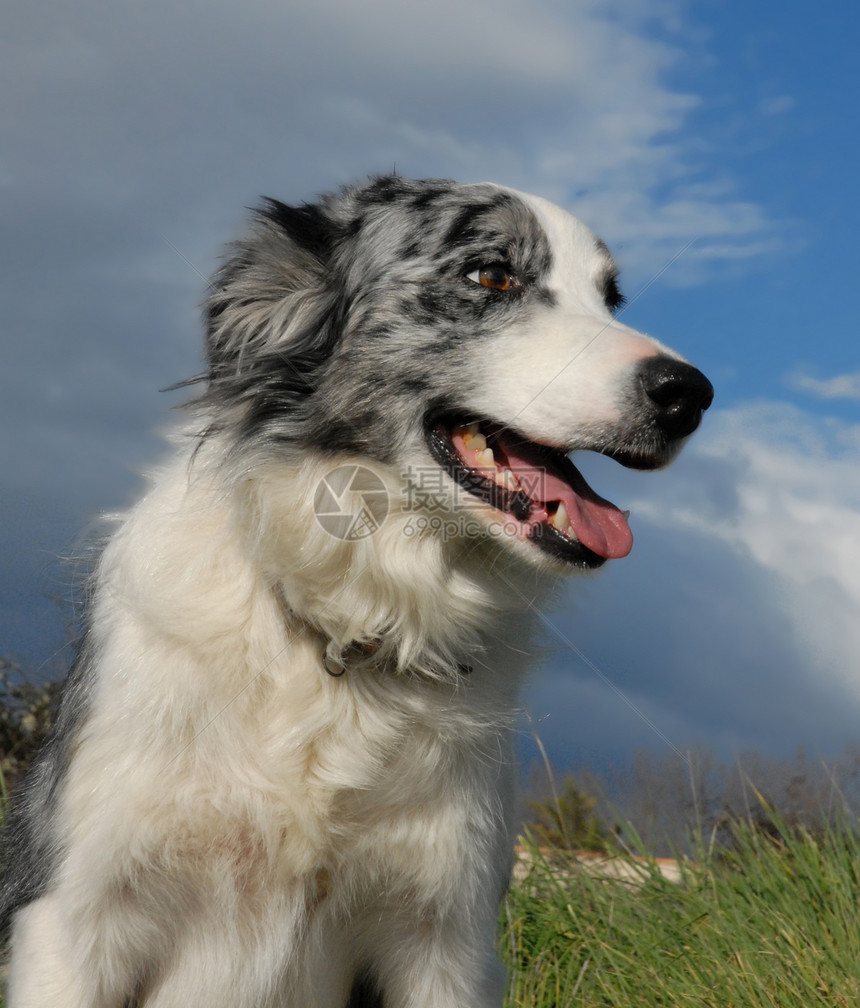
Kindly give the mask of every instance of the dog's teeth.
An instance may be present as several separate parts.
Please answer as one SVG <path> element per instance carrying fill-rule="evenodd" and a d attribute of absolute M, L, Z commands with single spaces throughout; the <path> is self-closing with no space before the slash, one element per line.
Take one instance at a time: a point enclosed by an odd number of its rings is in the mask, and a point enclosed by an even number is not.
<path fill-rule="evenodd" d="M 469 427 L 463 435 L 463 440 L 466 447 L 471 450 L 482 451 L 487 448 L 486 439 L 484 435 L 477 431 L 473 433 Z"/>
<path fill-rule="evenodd" d="M 624 516 L 625 521 L 629 519 L 631 513 L 629 509 L 622 511 L 623 518 Z"/>
<path fill-rule="evenodd" d="M 510 469 L 502 469 L 497 476 L 497 482 L 508 490 L 515 491 L 519 488 L 519 483 L 516 477 Z"/>
<path fill-rule="evenodd" d="M 478 422 L 472 422 L 466 426 L 466 430 L 470 435 L 474 437 L 480 433 L 480 428 Z"/>
<path fill-rule="evenodd" d="M 488 448 L 476 450 L 475 459 L 477 467 L 491 469 L 495 467 L 495 461 L 492 449 Z"/>
<path fill-rule="evenodd" d="M 570 520 L 564 503 L 560 502 L 556 511 L 551 520 L 552 526 L 557 530 L 566 534 L 570 526 Z"/>

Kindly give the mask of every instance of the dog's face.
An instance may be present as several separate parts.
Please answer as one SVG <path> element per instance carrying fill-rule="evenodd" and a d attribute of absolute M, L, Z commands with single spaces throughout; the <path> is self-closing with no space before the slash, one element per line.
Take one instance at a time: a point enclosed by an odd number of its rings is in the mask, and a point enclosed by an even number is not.
<path fill-rule="evenodd" d="M 232 434 L 236 446 L 285 453 L 308 451 L 355 456 L 408 472 L 441 472 L 435 505 L 453 510 L 466 498 L 481 529 L 497 528 L 505 545 L 528 559 L 561 568 L 594 566 L 628 552 L 632 541 L 624 514 L 589 488 L 567 455 L 593 449 L 639 469 L 667 464 L 711 402 L 712 388 L 703 375 L 655 341 L 618 322 L 613 314 L 623 301 L 616 282 L 617 270 L 605 245 L 577 220 L 543 200 L 495 186 L 385 178 L 298 209 L 269 201 L 216 277 L 207 303 L 209 387 L 205 397 L 216 426 Z"/>

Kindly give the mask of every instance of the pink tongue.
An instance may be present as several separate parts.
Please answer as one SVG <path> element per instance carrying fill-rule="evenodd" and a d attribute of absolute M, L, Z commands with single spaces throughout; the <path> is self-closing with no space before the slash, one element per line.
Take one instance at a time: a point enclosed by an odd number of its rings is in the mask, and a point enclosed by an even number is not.
<path fill-rule="evenodd" d="M 596 494 L 568 458 L 562 464 L 564 479 L 517 453 L 516 445 L 504 444 L 504 449 L 508 466 L 514 471 L 522 487 L 534 503 L 531 516 L 526 520 L 531 526 L 546 519 L 549 513 L 540 505 L 555 501 L 563 502 L 576 537 L 580 543 L 598 555 L 608 559 L 620 558 L 628 555 L 632 547 L 632 534 L 625 517 L 616 506 Z"/>
<path fill-rule="evenodd" d="M 570 484 L 553 474 L 532 469 L 535 478 L 542 486 L 540 495 L 547 501 L 562 501 L 567 511 L 571 525 L 580 543 L 595 553 L 607 559 L 621 558 L 628 555 L 632 547 L 632 534 L 626 519 L 620 510 L 610 502 L 598 496 L 591 488 L 574 466 L 569 473 Z M 527 486 L 520 469 L 520 463 L 518 459 L 513 467 L 523 484 Z M 509 461 L 514 461 L 509 454 Z"/>

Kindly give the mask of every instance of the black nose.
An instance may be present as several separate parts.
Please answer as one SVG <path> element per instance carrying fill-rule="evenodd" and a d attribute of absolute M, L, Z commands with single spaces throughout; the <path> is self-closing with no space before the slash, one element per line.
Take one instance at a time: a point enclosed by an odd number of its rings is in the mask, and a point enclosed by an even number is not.
<path fill-rule="evenodd" d="M 702 412 L 710 406 L 713 399 L 713 388 L 709 380 L 697 369 L 686 363 L 667 356 L 658 355 L 647 359 L 640 368 L 640 379 L 645 394 L 656 409 L 654 420 L 665 436 L 673 440 L 687 436 L 697 428 L 701 419 Z"/>

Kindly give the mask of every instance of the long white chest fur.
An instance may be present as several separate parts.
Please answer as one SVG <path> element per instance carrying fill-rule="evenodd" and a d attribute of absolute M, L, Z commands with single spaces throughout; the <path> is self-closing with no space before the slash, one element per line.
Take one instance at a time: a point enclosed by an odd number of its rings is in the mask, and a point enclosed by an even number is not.
<path fill-rule="evenodd" d="M 304 621 L 299 608 L 309 604 L 341 625 L 351 606 L 355 628 L 366 610 L 381 621 L 427 623 L 427 612 L 409 614 L 387 583 L 377 590 L 363 578 L 326 580 L 326 563 L 309 565 L 289 514 L 274 524 L 269 513 L 252 530 L 238 521 L 229 500 L 213 495 L 202 456 L 187 460 L 176 461 L 115 534 L 102 559 L 93 620 L 101 674 L 69 773 L 60 819 L 68 848 L 63 874 L 76 893 L 63 895 L 67 913 L 99 940 L 88 949 L 74 949 L 103 973 L 106 950 L 114 949 L 116 982 L 181 948 L 189 985 L 213 984 L 243 919 L 254 922 L 246 967 L 229 954 L 231 981 L 289 1004 L 325 1004 L 305 986 L 318 987 L 319 957 L 342 959 L 333 1005 L 372 947 L 416 940 L 416 920 L 445 934 L 445 955 L 475 957 L 478 945 L 491 948 L 495 909 L 509 875 L 513 804 L 512 720 L 524 661 L 522 627 L 479 627 L 485 588 L 435 564 L 405 572 L 415 590 L 441 580 L 447 611 L 434 611 L 443 648 L 459 648 L 460 669 L 446 678 L 409 673 L 367 657 L 337 677 L 327 673 L 323 659 L 329 639 Z M 295 489 L 317 473 L 278 475 Z M 291 605 L 284 585 L 307 585 Z M 50 897 L 27 912 L 50 913 Z M 465 895 L 471 920 L 458 919 Z M 279 497 L 268 484 L 266 500 Z"/>

